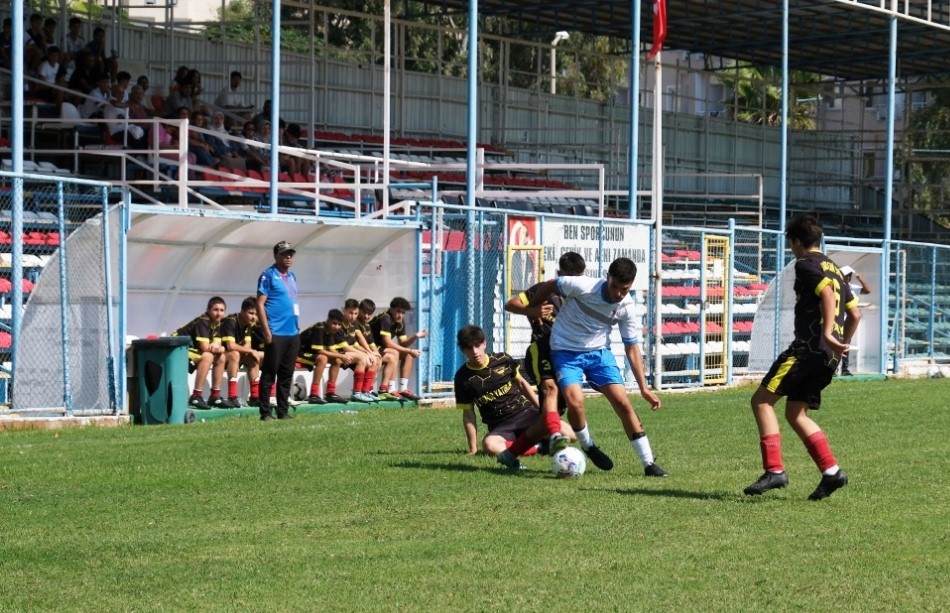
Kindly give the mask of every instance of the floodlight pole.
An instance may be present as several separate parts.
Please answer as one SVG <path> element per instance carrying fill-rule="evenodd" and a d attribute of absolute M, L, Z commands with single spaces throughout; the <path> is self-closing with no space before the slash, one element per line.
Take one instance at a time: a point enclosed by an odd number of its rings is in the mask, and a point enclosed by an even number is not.
<path fill-rule="evenodd" d="M 558 31 L 551 43 L 550 60 L 550 66 L 549 70 L 550 74 L 550 93 L 553 95 L 557 93 L 556 72 L 556 46 L 563 40 L 569 40 L 569 33 L 565 31 Z"/>

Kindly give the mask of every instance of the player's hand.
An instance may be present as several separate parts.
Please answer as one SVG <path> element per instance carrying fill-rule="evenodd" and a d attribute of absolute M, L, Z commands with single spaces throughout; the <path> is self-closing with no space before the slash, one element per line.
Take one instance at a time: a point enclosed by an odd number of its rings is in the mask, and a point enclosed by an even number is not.
<path fill-rule="evenodd" d="M 651 405 L 651 410 L 656 411 L 661 408 L 661 401 L 654 391 L 649 389 L 641 390 L 641 395 L 647 403 Z"/>
<path fill-rule="evenodd" d="M 263 331 L 264 340 L 265 344 L 271 344 L 273 339 L 272 334 L 269 328 L 268 328 L 264 330 Z"/>
<path fill-rule="evenodd" d="M 428 333 L 427 329 L 423 329 L 419 331 L 416 334 L 417 339 L 420 339 L 428 337 Z"/>
<path fill-rule="evenodd" d="M 419 357 L 421 353 L 418 349 L 411 349 L 410 351 L 410 355 L 415 358 Z"/>

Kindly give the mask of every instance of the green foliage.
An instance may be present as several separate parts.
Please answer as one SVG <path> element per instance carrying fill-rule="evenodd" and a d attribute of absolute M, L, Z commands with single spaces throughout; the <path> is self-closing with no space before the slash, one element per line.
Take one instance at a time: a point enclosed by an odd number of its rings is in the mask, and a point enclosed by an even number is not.
<path fill-rule="evenodd" d="M 910 195 L 904 206 L 931 216 L 937 222 L 946 225 L 950 224 L 950 217 L 945 213 L 950 206 L 950 186 L 947 179 L 950 174 L 950 162 L 946 153 L 950 150 L 950 87 L 941 79 L 934 79 L 927 85 L 930 103 L 911 112 L 908 126 L 904 133 L 904 148 L 897 152 L 897 163 L 904 166 Z"/>
<path fill-rule="evenodd" d="M 237 418 L 191 425 L 0 433 L 0 515 L 5 521 L 0 547 L 0 609 L 14 611 L 550 611 L 572 601 L 587 611 L 940 611 L 950 599 L 950 555 L 945 534 L 950 517 L 948 381 L 942 380 L 835 383 L 824 393 L 819 419 L 852 484 L 819 504 L 805 500 L 819 474 L 790 428 L 783 424 L 785 458 L 791 481 L 787 489 L 748 499 L 740 491 L 761 473 L 757 436 L 748 405 L 753 388 L 689 394 L 663 394 L 663 410 L 653 415 L 634 397 L 669 479 L 647 480 L 612 411 L 601 398 L 588 399 L 589 421 L 599 443 L 617 462 L 613 472 L 593 468 L 580 480 L 562 481 L 551 477 L 546 457 L 526 458 L 523 474 L 507 475 L 490 457 L 466 455 L 458 410 L 393 409 L 344 414 L 306 414 L 289 423 Z"/>
<path fill-rule="evenodd" d="M 758 125 L 777 126 L 782 124 L 781 103 L 781 69 L 769 66 L 742 66 L 727 70 L 718 75 L 729 91 L 724 103 L 737 121 Z M 814 105 L 799 101 L 804 98 L 814 99 L 817 94 L 819 75 L 793 70 L 790 74 L 789 96 L 790 128 L 810 131 L 816 129 Z"/>

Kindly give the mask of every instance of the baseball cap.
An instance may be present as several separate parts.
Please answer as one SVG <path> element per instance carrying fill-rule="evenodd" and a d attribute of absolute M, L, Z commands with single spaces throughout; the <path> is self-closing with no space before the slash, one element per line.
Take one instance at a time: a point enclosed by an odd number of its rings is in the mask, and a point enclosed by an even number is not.
<path fill-rule="evenodd" d="M 849 266 L 844 266 L 839 269 L 843 278 L 854 273 L 855 272 L 853 268 Z"/>
<path fill-rule="evenodd" d="M 276 257 L 286 252 L 296 253 L 292 243 L 285 241 L 281 241 L 274 246 L 273 250 Z"/>

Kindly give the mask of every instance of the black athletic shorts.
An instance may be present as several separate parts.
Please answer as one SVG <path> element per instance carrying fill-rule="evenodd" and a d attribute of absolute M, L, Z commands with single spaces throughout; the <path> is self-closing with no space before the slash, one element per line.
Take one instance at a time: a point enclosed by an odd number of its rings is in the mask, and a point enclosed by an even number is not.
<path fill-rule="evenodd" d="M 776 359 L 761 383 L 768 390 L 792 401 L 806 402 L 809 408 L 815 410 L 820 409 L 821 399 L 821 392 L 832 380 L 838 365 L 837 357 L 829 359 L 824 352 L 814 352 L 805 343 L 796 341 Z"/>
<path fill-rule="evenodd" d="M 556 380 L 555 372 L 551 358 L 549 336 L 530 343 L 525 356 L 526 369 L 532 380 L 537 384 L 539 396 L 543 406 L 543 391 L 541 383 L 544 379 Z M 563 396 L 559 392 L 558 397 L 557 408 L 559 415 L 564 416 L 567 406 Z"/>
<path fill-rule="evenodd" d="M 500 436 L 508 441 L 513 441 L 531 426 L 537 423 L 541 415 L 538 409 L 532 407 L 521 410 L 502 421 L 490 425 L 488 435 L 493 435 Z"/>

